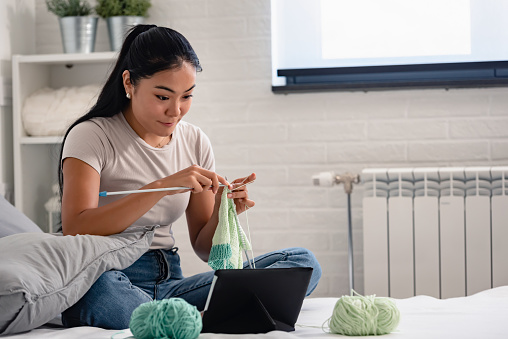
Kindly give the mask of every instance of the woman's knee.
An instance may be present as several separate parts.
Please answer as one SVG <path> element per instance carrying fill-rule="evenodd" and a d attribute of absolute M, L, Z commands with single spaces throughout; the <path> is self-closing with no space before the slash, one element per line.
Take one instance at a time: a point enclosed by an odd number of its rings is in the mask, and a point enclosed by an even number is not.
<path fill-rule="evenodd" d="M 309 250 L 305 248 L 299 247 L 295 247 L 293 248 L 289 248 L 283 251 L 289 255 L 287 256 L 292 258 L 287 260 L 297 261 L 302 266 L 311 267 L 315 270 L 317 274 L 321 275 L 321 267 L 317 259 L 313 253 Z"/>
<path fill-rule="evenodd" d="M 318 261 L 314 254 L 310 251 L 307 250 L 308 259 L 310 264 L 313 269 L 313 271 L 307 292 L 307 295 L 310 295 L 314 290 L 317 286 L 322 275 L 322 271 L 321 266 Z"/>
<path fill-rule="evenodd" d="M 99 278 L 82 298 L 78 302 L 62 313 L 62 320 L 64 325 L 68 327 L 81 326 L 91 326 L 109 329 L 123 329 L 128 328 L 131 315 L 134 309 L 142 303 L 151 301 L 150 296 L 131 284 L 129 280 L 124 273 L 117 271 L 109 271 L 102 274 Z"/>
<path fill-rule="evenodd" d="M 307 291 L 307 295 L 311 294 L 317 286 L 321 277 L 322 273 L 321 265 L 313 253 L 309 250 L 305 248 L 299 247 L 291 248 L 286 250 L 289 256 L 294 257 L 289 260 L 297 261 L 300 266 L 307 267 L 311 267 L 313 270 Z"/>

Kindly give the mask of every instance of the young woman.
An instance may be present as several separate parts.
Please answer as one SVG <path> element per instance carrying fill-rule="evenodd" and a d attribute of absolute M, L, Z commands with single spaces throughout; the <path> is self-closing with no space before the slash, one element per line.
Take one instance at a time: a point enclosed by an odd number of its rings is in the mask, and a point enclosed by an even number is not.
<path fill-rule="evenodd" d="M 137 25 L 130 32 L 125 40 L 116 63 L 93 108 L 68 129 L 62 145 L 59 175 L 62 197 L 62 230 L 65 235 L 87 234 L 108 235 L 119 233 L 132 226 L 159 225 L 149 251 L 124 271 L 106 271 L 81 300 L 62 314 L 65 326 L 94 326 L 111 329 L 127 328 L 133 310 L 144 302 L 179 296 L 202 310 L 204 306 L 213 276 L 213 271 L 183 278 L 171 225 L 185 212 L 192 246 L 197 255 L 204 261 L 208 260 L 213 235 L 217 226 L 220 201 L 220 183 L 232 189 L 255 179 L 255 174 L 229 182 L 215 172 L 215 162 L 209 139 L 199 128 L 181 120 L 189 111 L 196 82 L 196 73 L 201 70 L 199 61 L 189 42 L 179 33 L 171 29 L 152 25 Z M 312 253 L 303 248 L 291 248 L 274 252 L 255 258 L 257 268 L 306 266 L 314 268 L 308 292 L 312 292 L 320 279 L 321 269 Z M 99 191 L 114 191 L 188 186 L 186 190 L 140 193 L 121 196 L 99 197 Z M 247 190 L 244 186 L 228 194 L 234 201 L 238 214 L 255 205 L 249 198 Z"/>

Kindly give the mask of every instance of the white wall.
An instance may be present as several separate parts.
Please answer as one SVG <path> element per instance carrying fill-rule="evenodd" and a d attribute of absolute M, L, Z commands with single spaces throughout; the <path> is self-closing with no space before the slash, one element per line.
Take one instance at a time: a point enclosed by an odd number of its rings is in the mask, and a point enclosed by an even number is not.
<path fill-rule="evenodd" d="M 508 161 L 508 88 L 439 90 L 414 90 L 371 92 L 339 92 L 275 95 L 271 91 L 270 30 L 270 0 L 152 0 L 149 22 L 171 27 L 183 33 L 195 47 L 204 69 L 199 75 L 193 106 L 187 120 L 200 126 L 208 133 L 214 145 L 218 172 L 230 179 L 256 172 L 259 180 L 248 188 L 257 205 L 248 215 L 255 254 L 290 246 L 303 246 L 312 250 L 321 262 L 325 274 L 314 296 L 337 296 L 348 293 L 346 197 L 341 186 L 328 189 L 311 186 L 310 175 L 325 170 L 358 172 L 367 167 L 414 166 L 433 166 L 506 165 Z M 62 51 L 56 16 L 46 12 L 43 0 L 36 0 L 36 49 L 38 53 L 53 53 Z M 353 196 L 355 255 L 357 291 L 362 291 L 361 187 L 356 187 Z M 185 274 L 191 274 L 208 268 L 193 255 L 188 243 L 186 226 L 183 221 L 174 226 Z M 97 50 L 107 50 L 108 44 L 106 27 L 102 21 L 98 31 Z"/>
<path fill-rule="evenodd" d="M 34 35 L 35 29 L 35 0 L 2 0 L 0 3 L 0 108 L 0 195 L 5 195 L 8 199 L 12 200 L 13 183 L 12 122 L 12 81 L 11 58 L 12 54 L 33 54 L 35 51 L 35 39 Z"/>

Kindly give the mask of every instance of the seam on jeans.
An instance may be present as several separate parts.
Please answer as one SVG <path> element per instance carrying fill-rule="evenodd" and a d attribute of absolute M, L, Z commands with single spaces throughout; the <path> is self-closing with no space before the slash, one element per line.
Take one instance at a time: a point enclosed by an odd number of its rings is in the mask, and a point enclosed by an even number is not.
<path fill-rule="evenodd" d="M 145 295 L 152 301 L 155 300 L 149 294 L 139 287 L 133 284 L 130 280 L 128 276 L 124 273 L 122 271 L 114 270 L 114 272 L 118 275 L 122 275 L 126 278 L 129 283 L 131 289 L 134 289 L 140 292 Z"/>
<path fill-rule="evenodd" d="M 165 278 L 158 282 L 159 283 L 161 284 L 169 281 L 170 280 L 180 280 L 184 279 L 184 278 L 181 272 L 180 259 L 180 257 L 178 253 L 178 247 L 174 247 L 171 249 L 166 251 L 172 256 L 171 260 L 171 264 L 165 255 L 162 255 L 167 269 L 167 273 Z M 177 266 L 180 270 L 180 277 L 173 277 L 172 272 L 172 268 Z M 178 258 L 179 259 L 175 261 L 174 257 Z"/>
<path fill-rule="evenodd" d="M 160 266 L 159 267 L 159 277 L 156 281 L 156 284 L 160 284 L 162 282 L 167 280 L 169 272 L 169 265 L 164 255 L 161 250 L 157 250 L 156 254 L 157 260 Z"/>
<path fill-rule="evenodd" d="M 279 251 L 281 252 L 271 252 L 263 255 L 256 258 L 254 258 L 258 261 L 262 260 L 276 254 L 278 254 L 285 258 L 286 259 L 288 255 L 286 252 Z"/>
<path fill-rule="evenodd" d="M 139 287 L 131 283 L 131 288 L 134 289 L 135 289 L 145 295 L 151 300 L 149 301 L 153 301 L 155 299 L 153 298 L 152 298 L 149 294 Z"/>
<path fill-rule="evenodd" d="M 191 292 L 208 285 L 211 285 L 211 282 L 208 282 L 198 286 L 195 286 L 191 289 L 189 289 L 183 292 L 181 292 L 177 294 L 172 295 L 172 297 L 178 297 L 184 294 Z"/>
<path fill-rule="evenodd" d="M 265 259 L 273 255 L 279 254 L 281 257 L 280 261 L 286 261 L 289 255 L 285 252 L 272 252 L 255 258 L 255 263 L 257 263 L 264 259 Z M 249 264 L 247 262 L 245 265 L 244 263 L 244 268 L 248 268 L 249 266 Z M 274 262 L 273 264 L 266 267 L 267 268 L 271 267 L 273 265 L 278 262 Z"/>

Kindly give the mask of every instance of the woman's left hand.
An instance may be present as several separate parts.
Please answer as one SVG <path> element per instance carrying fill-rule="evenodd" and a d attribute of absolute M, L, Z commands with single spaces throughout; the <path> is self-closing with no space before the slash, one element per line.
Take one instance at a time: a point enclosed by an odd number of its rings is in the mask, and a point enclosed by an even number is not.
<path fill-rule="evenodd" d="M 255 172 L 247 177 L 237 179 L 231 182 L 233 187 L 232 192 L 228 194 L 228 198 L 233 198 L 236 207 L 237 215 L 243 212 L 247 209 L 254 207 L 255 204 L 256 203 L 248 198 L 248 194 L 247 183 L 253 182 L 256 178 Z"/>

